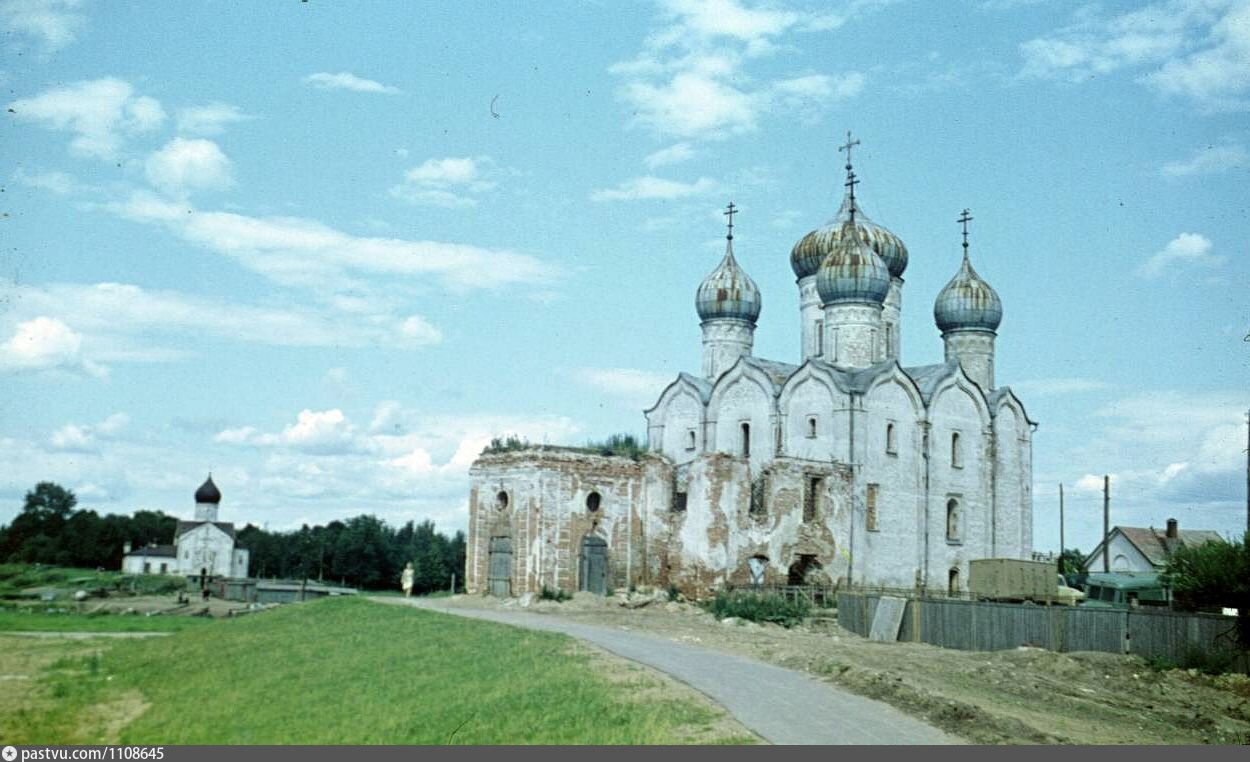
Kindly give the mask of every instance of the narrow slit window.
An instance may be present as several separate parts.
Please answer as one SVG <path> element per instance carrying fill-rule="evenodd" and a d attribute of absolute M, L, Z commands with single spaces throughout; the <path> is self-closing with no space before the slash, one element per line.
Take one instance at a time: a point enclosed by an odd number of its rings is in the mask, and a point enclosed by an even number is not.
<path fill-rule="evenodd" d="M 866 512 L 866 529 L 870 531 L 874 531 L 878 530 L 878 511 L 877 507 L 879 484 L 868 484 L 866 490 L 865 502 Z"/>
<path fill-rule="evenodd" d="M 688 429 L 686 437 L 686 450 L 694 450 L 696 447 L 696 433 L 694 429 Z"/>
<path fill-rule="evenodd" d="M 885 439 L 886 439 L 885 446 L 887 454 L 897 454 L 896 429 L 894 423 L 887 423 Z"/>
<path fill-rule="evenodd" d="M 812 439 L 817 438 L 818 426 L 818 421 L 816 416 L 810 416 L 807 420 L 807 438 Z"/>
<path fill-rule="evenodd" d="M 959 504 L 957 500 L 953 498 L 947 502 L 946 517 L 946 537 L 948 541 L 955 542 L 959 541 L 959 525 L 960 521 L 959 508 Z"/>
<path fill-rule="evenodd" d="M 950 455 L 951 465 L 954 468 L 963 468 L 961 438 L 959 432 L 954 432 L 951 437 L 951 451 Z"/>
<path fill-rule="evenodd" d="M 807 484 L 807 489 L 804 496 L 803 517 L 803 522 L 812 522 L 816 520 L 819 496 L 823 480 L 819 477 L 809 477 Z"/>
<path fill-rule="evenodd" d="M 745 422 L 741 424 L 741 451 L 742 457 L 750 457 L 750 424 Z"/>

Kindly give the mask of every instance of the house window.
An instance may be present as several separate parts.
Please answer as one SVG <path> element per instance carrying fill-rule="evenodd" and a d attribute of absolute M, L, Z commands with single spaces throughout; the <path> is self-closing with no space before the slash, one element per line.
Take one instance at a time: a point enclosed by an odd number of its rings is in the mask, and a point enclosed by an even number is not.
<path fill-rule="evenodd" d="M 151 570 L 151 564 L 148 562 L 143 562 L 143 574 L 149 574 Z"/>
<path fill-rule="evenodd" d="M 166 563 L 161 563 L 160 566 L 159 570 L 160 574 L 165 574 L 167 573 L 167 569 L 168 567 Z"/>
<path fill-rule="evenodd" d="M 885 440 L 885 449 L 887 454 L 896 455 L 897 451 L 896 431 L 894 422 L 889 422 L 886 427 Z"/>
<path fill-rule="evenodd" d="M 952 468 L 963 468 L 960 435 L 958 432 L 953 432 L 951 438 L 951 447 L 950 460 Z"/>
<path fill-rule="evenodd" d="M 948 500 L 946 511 L 946 538 L 948 542 L 958 542 L 960 538 L 959 523 L 960 525 L 959 505 L 957 499 L 953 498 Z"/>
<path fill-rule="evenodd" d="M 818 428 L 818 421 L 816 416 L 809 416 L 807 420 L 807 438 L 812 439 L 817 438 Z"/>
<path fill-rule="evenodd" d="M 587 497 L 585 503 L 587 511 L 593 513 L 599 510 L 601 501 L 601 497 L 599 493 L 593 490 Z"/>
<path fill-rule="evenodd" d="M 750 424 L 746 422 L 741 424 L 741 451 L 742 457 L 750 457 Z"/>
<path fill-rule="evenodd" d="M 671 507 L 671 511 L 675 513 L 685 512 L 687 508 L 687 499 L 688 493 L 683 491 L 676 491 L 674 495 Z"/>
<path fill-rule="evenodd" d="M 804 495 L 803 518 L 803 522 L 811 522 L 816 520 L 817 516 L 817 507 L 819 495 L 823 480 L 819 477 L 809 477 L 806 484 L 807 488 Z"/>
<path fill-rule="evenodd" d="M 866 508 L 866 529 L 870 531 L 878 531 L 878 525 L 877 503 L 879 484 L 868 484 L 866 488 L 865 504 Z"/>
<path fill-rule="evenodd" d="M 686 450 L 694 450 L 696 447 L 696 431 L 693 429 L 689 429 L 686 434 Z"/>

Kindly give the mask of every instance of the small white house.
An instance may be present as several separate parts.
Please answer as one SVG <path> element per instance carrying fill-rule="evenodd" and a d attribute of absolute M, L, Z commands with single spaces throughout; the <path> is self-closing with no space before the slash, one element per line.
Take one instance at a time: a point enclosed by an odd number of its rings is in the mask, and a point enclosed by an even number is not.
<path fill-rule="evenodd" d="M 1222 539 L 1218 533 L 1212 530 L 1180 530 L 1176 519 L 1168 519 L 1165 530 L 1161 532 L 1153 527 L 1146 528 L 1119 526 L 1113 527 L 1104 542 L 1100 543 L 1086 559 L 1085 568 L 1091 572 L 1101 572 L 1105 569 L 1114 572 L 1154 572 L 1163 570 L 1175 549 L 1184 546 L 1193 546 Z M 1104 567 L 1104 555 L 1108 563 Z"/>

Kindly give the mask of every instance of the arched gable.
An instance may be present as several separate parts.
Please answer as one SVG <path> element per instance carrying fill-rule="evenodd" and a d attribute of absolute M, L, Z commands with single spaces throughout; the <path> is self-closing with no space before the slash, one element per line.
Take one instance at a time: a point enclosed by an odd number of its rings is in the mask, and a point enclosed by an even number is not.
<path fill-rule="evenodd" d="M 838 397 L 845 397 L 846 393 L 833 373 L 824 365 L 808 360 L 793 373 L 786 381 L 782 387 L 778 398 L 778 406 L 784 416 L 792 398 L 801 385 L 810 383 L 822 386 L 826 389 L 831 400 Z"/>
<path fill-rule="evenodd" d="M 677 378 L 662 390 L 655 404 L 642 412 L 650 421 L 653 414 L 665 407 L 667 402 L 672 399 L 675 395 L 685 393 L 690 394 L 700 405 L 704 405 L 706 398 L 706 389 L 700 388 L 695 382 L 692 377 L 685 373 L 680 373 Z"/>
<path fill-rule="evenodd" d="M 770 458 L 775 449 L 772 425 L 776 414 L 776 386 L 767 373 L 741 358 L 716 383 L 706 409 L 706 419 L 710 442 L 708 449 L 740 455 L 749 453 L 752 457 Z M 749 445 L 743 442 L 749 438 Z"/>
<path fill-rule="evenodd" d="M 730 394 L 736 385 L 742 383 L 754 385 L 769 400 L 770 414 L 775 412 L 777 389 L 772 380 L 765 372 L 746 361 L 746 357 L 742 357 L 728 370 L 719 377 L 715 383 L 706 407 L 708 422 L 717 421 L 717 415 L 723 405 L 726 395 Z"/>
<path fill-rule="evenodd" d="M 1009 409 L 1019 418 L 1022 425 L 1036 426 L 1037 422 L 1033 421 L 1028 415 L 1024 405 L 1009 387 L 1002 387 L 993 394 L 992 414 L 996 416 L 1004 409 Z"/>
<path fill-rule="evenodd" d="M 778 398 L 778 408 L 782 433 L 783 451 L 787 456 L 826 461 L 833 458 L 839 425 L 835 421 L 838 411 L 847 406 L 847 393 L 840 385 L 834 374 L 825 366 L 808 361 L 787 379 Z"/>
<path fill-rule="evenodd" d="M 963 394 L 971 401 L 976 410 L 983 427 L 987 427 L 990 422 L 990 410 L 988 402 L 980 387 L 970 379 L 961 366 L 939 382 L 930 398 L 927 414 L 932 420 L 933 412 L 942 403 L 945 396 L 952 394 Z"/>
<path fill-rule="evenodd" d="M 870 407 L 873 396 L 883 388 L 889 385 L 896 385 L 900 387 L 911 403 L 914 416 L 917 420 L 923 419 L 925 415 L 925 407 L 921 390 L 914 380 L 907 374 L 899 364 L 895 361 L 889 371 L 878 376 L 869 386 L 863 396 L 865 400 L 865 407 Z"/>

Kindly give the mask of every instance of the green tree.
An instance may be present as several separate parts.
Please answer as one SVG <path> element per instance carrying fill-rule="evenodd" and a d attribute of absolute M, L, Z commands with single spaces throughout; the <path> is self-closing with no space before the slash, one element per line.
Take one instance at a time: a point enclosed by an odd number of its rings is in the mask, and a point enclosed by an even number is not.
<path fill-rule="evenodd" d="M 1058 572 L 1065 575 L 1078 573 L 1082 570 L 1084 561 L 1084 554 L 1078 549 L 1073 548 L 1063 549 L 1058 560 Z"/>
<path fill-rule="evenodd" d="M 1181 546 L 1173 552 L 1160 578 L 1171 589 L 1176 606 L 1192 610 L 1232 607 L 1239 609 L 1237 624 L 1239 647 L 1244 650 L 1250 650 L 1250 531 L 1239 541 L 1213 541 L 1193 546 Z"/>

